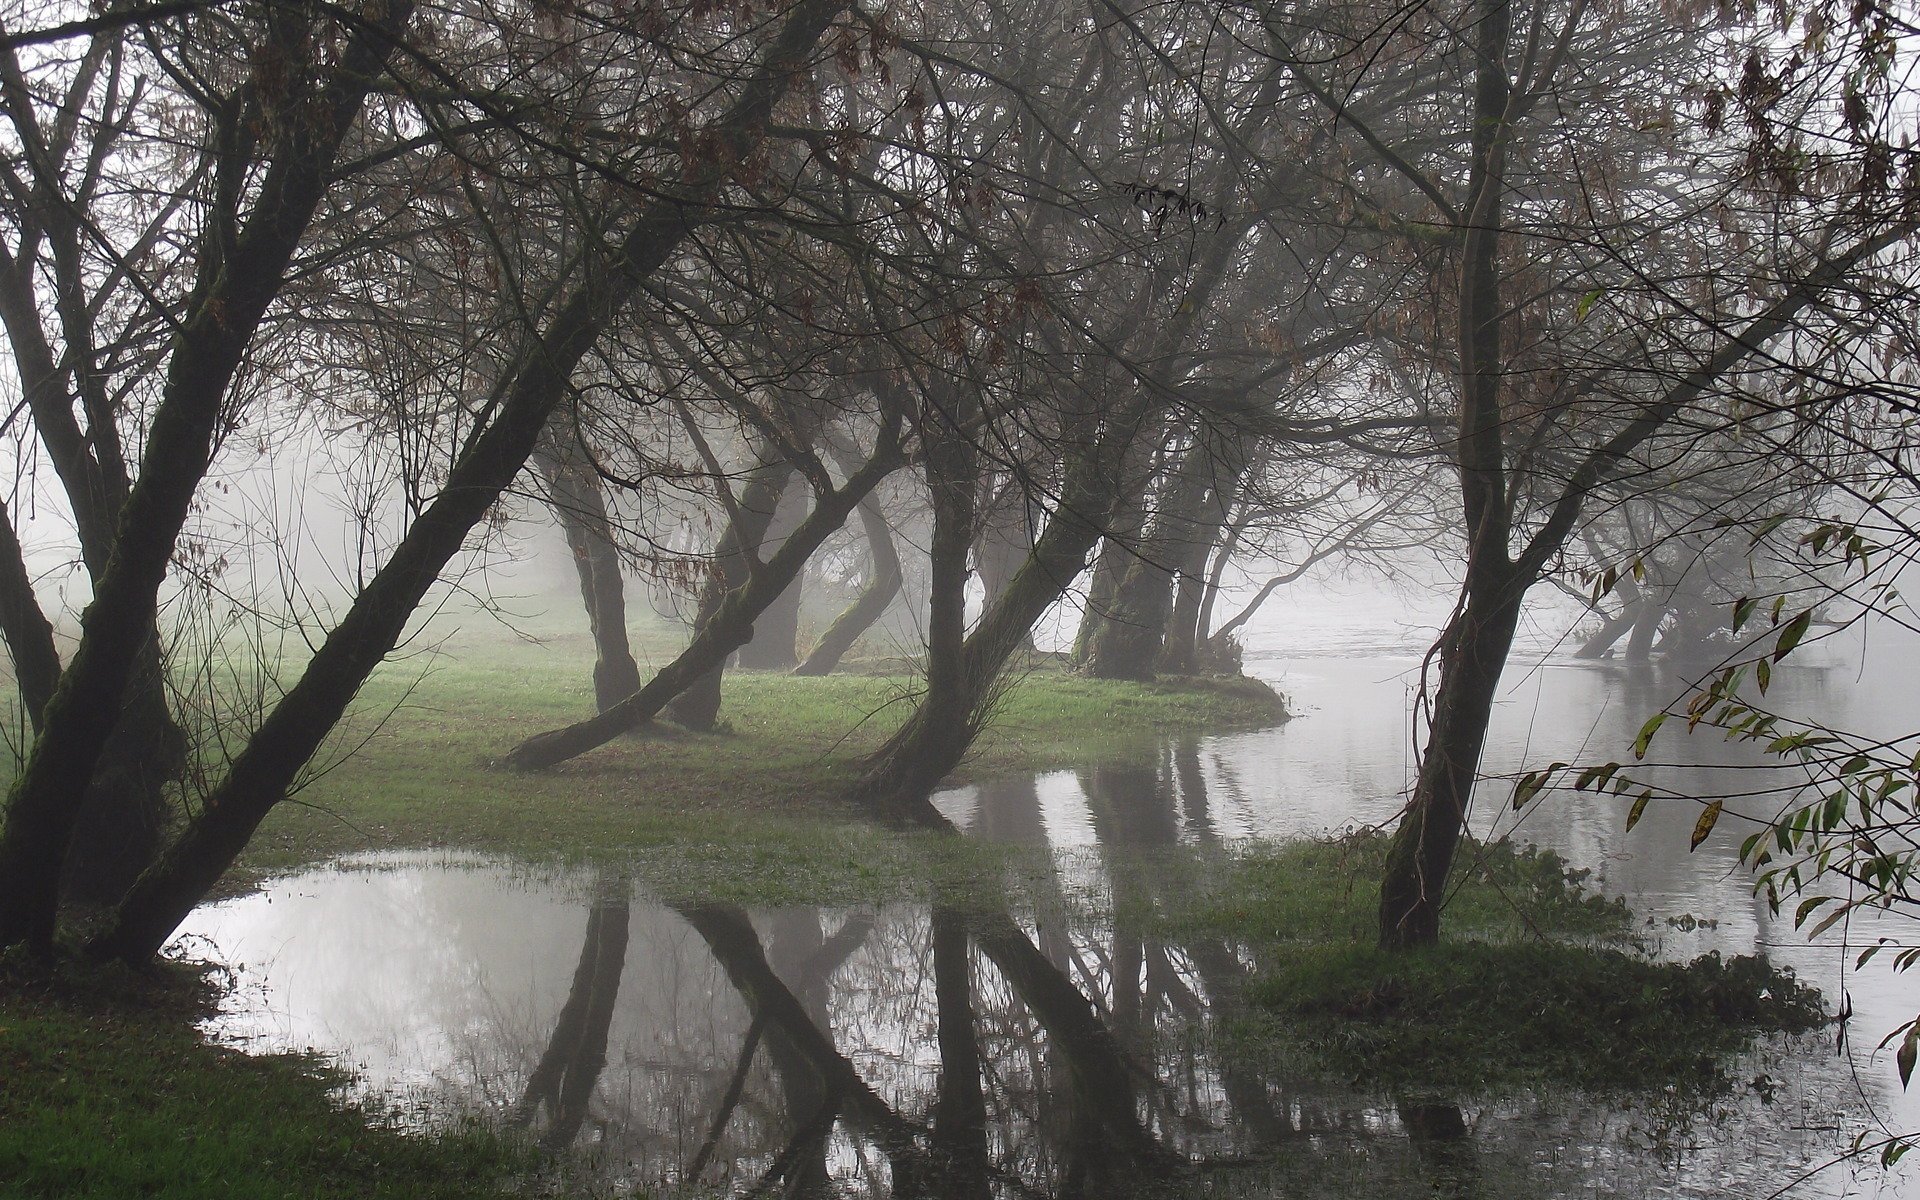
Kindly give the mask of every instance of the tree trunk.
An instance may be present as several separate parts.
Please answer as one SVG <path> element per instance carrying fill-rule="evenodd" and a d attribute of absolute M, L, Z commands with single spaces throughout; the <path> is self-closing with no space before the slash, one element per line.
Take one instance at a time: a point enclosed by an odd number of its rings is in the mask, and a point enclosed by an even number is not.
<path fill-rule="evenodd" d="M 545 483 L 550 504 L 560 524 L 574 563 L 595 650 L 593 680 L 597 708 L 602 711 L 641 688 L 641 679 L 627 634 L 623 574 L 602 481 L 576 436 L 550 428 L 544 432 L 533 459 Z"/>
<path fill-rule="evenodd" d="M 871 460 L 838 490 L 819 498 L 812 512 L 775 555 L 751 573 L 743 585 L 727 593 L 681 655 L 655 675 L 638 692 L 598 715 L 567 727 L 538 734 L 522 742 L 503 758 L 502 765 L 521 771 L 547 768 L 597 747 L 659 714 L 674 698 L 710 674 L 750 635 L 756 616 L 803 567 L 815 549 L 844 524 L 851 511 L 898 464 L 897 448 L 887 436 Z"/>
<path fill-rule="evenodd" d="M 735 655 L 735 666 L 744 669 L 791 672 L 799 660 L 796 648 L 806 572 L 802 570 L 755 622 L 752 637 Z M 756 553 L 761 556 L 774 552 L 804 517 L 808 490 L 803 481 L 793 480 L 786 489 Z"/>
<path fill-rule="evenodd" d="M 1082 615 L 1070 653 L 1070 660 L 1077 670 L 1084 668 L 1089 660 L 1093 646 L 1113 610 L 1122 580 L 1132 560 L 1135 546 L 1145 523 L 1144 509 L 1137 503 L 1131 503 L 1114 515 L 1112 532 L 1101 539 Z"/>
<path fill-rule="evenodd" d="M 1525 588 L 1511 575 L 1477 593 L 1445 629 L 1440 656 L 1440 682 L 1433 706 L 1430 730 L 1412 796 L 1389 846 L 1381 892 L 1379 941 L 1384 949 L 1400 949 L 1434 944 L 1438 939 L 1439 919 L 1450 868 L 1464 824 L 1498 684 L 1517 624 Z"/>
<path fill-rule="evenodd" d="M 983 592 L 982 614 L 999 600 L 1031 550 L 1034 538 L 1025 489 L 1017 478 L 1009 478 L 983 507 L 977 530 L 973 553 Z M 1032 648 L 1030 633 L 1023 648 Z"/>
<path fill-rule="evenodd" d="M 284 273 L 330 183 L 334 155 L 411 13 L 410 5 L 398 3 L 351 38 L 329 87 L 311 98 L 311 108 L 263 173 L 246 226 L 218 261 L 203 262 L 191 306 L 174 335 L 160 401 L 148 427 L 141 471 L 119 515 L 113 549 L 82 619 L 82 639 L 43 712 L 42 727 L 12 789 L 0 838 L 0 948 L 23 943 L 44 956 L 51 953 L 61 877 L 82 797 L 95 773 L 154 625 L 159 595 L 181 529 L 209 464 L 227 393 L 261 318 L 282 287 Z"/>
<path fill-rule="evenodd" d="M 870 578 L 858 597 L 837 617 L 793 674 L 804 676 L 829 675 L 857 640 L 880 619 L 900 591 L 903 581 L 902 565 L 886 521 L 877 504 L 869 498 L 857 508 L 870 549 Z"/>
<path fill-rule="evenodd" d="M 567 393 L 574 368 L 645 279 L 667 259 L 687 234 L 686 205 L 719 190 L 756 143 L 772 110 L 841 6 L 840 0 L 800 0 L 785 20 L 738 100 L 714 125 L 715 145 L 726 149 L 688 180 L 689 198 L 659 200 L 639 213 L 607 272 L 586 278 L 560 308 L 507 387 L 493 422 L 469 441 L 442 488 L 316 652 L 307 669 L 255 732 L 193 821 L 120 902 L 111 925 L 89 944 L 90 954 L 139 962 L 150 958 L 224 873 L 336 723 L 366 678 L 396 644 L 418 604 L 473 528 L 523 468 L 555 407 Z"/>
<path fill-rule="evenodd" d="M 1173 615 L 1175 580 L 1199 575 L 1205 568 L 1207 554 L 1226 516 L 1217 504 L 1223 476 L 1238 475 L 1227 465 L 1219 436 L 1205 429 L 1198 430 L 1162 489 L 1156 509 L 1117 583 L 1105 615 L 1089 641 L 1082 669 L 1095 678 L 1152 680 Z M 1190 669 L 1192 633 L 1185 639 Z M 1193 620 L 1197 620 L 1198 594 L 1193 597 Z"/>
<path fill-rule="evenodd" d="M 786 487 L 794 474 L 793 465 L 784 461 L 764 462 L 750 473 L 719 543 L 702 590 L 694 627 L 697 638 L 715 620 L 728 597 L 746 585 Z M 665 716 L 686 728 L 703 731 L 713 729 L 720 711 L 726 655 L 722 656 L 670 701 Z M 751 617 L 743 637 L 728 648 L 728 653 L 752 638 Z"/>
<path fill-rule="evenodd" d="M 1510 87 L 1505 65 L 1509 15 L 1507 0 L 1477 0 L 1475 30 L 1478 59 L 1475 74 L 1472 180 L 1462 245 L 1458 309 L 1460 404 L 1453 453 L 1459 474 L 1467 539 L 1463 604 L 1441 636 L 1439 688 L 1413 794 L 1389 846 L 1381 890 L 1378 938 L 1383 949 L 1403 949 L 1436 943 L 1448 874 L 1462 829 L 1498 683 L 1518 620 L 1521 601 L 1535 568 L 1517 570 L 1509 555 L 1512 514 L 1506 483 L 1502 383 L 1505 370 L 1499 246 L 1504 180 L 1499 137 Z"/>

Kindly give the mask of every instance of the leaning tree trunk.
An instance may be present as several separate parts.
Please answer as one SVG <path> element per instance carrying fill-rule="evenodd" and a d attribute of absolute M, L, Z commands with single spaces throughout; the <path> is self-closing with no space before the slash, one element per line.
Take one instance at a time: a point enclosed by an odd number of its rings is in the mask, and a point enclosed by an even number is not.
<path fill-rule="evenodd" d="M 1389 845 L 1380 900 L 1380 942 L 1385 949 L 1400 949 L 1435 944 L 1450 869 L 1465 821 L 1497 689 L 1518 621 L 1525 584 L 1509 572 L 1504 583 L 1497 581 L 1469 600 L 1444 631 L 1440 654 L 1440 682 L 1413 795 Z"/>
<path fill-rule="evenodd" d="M 576 437 L 548 428 L 533 456 L 574 562 L 595 651 L 592 675 L 597 708 L 603 710 L 641 688 L 641 681 L 627 633 L 623 574 L 602 480 Z"/>
<path fill-rule="evenodd" d="M 860 594 L 832 623 L 801 664 L 793 669 L 794 675 L 815 676 L 830 674 L 858 639 L 878 621 L 900 591 L 903 581 L 902 565 L 886 521 L 877 504 L 870 499 L 861 503 L 857 510 L 870 548 L 870 578 Z"/>
<path fill-rule="evenodd" d="M 561 304 L 505 389 L 493 421 L 467 443 L 440 493 L 413 524 L 315 654 L 303 674 L 254 733 L 192 822 L 122 899 L 109 926 L 88 944 L 90 954 L 136 962 L 148 960 L 222 876 L 334 727 L 365 680 L 396 644 L 423 597 L 475 526 L 524 467 L 555 407 L 568 391 L 573 370 L 640 286 L 675 251 L 687 233 L 686 205 L 711 199 L 757 144 L 774 105 L 798 76 L 812 49 L 841 7 L 841 0 L 800 0 L 789 13 L 738 99 L 711 127 L 716 154 L 693 171 L 684 197 L 659 199 L 640 211 L 607 268 L 590 276 Z M 11 916 L 0 908 L 0 945 L 10 941 Z"/>
<path fill-rule="evenodd" d="M 662 712 L 674 698 L 708 676 L 751 636 L 754 620 L 804 566 L 814 550 L 843 525 L 855 506 L 898 464 L 898 451 L 889 435 L 870 461 L 840 488 L 819 498 L 810 514 L 771 558 L 750 572 L 743 585 L 726 593 L 684 651 L 632 696 L 589 719 L 529 737 L 503 758 L 502 765 L 519 770 L 537 770 L 552 766 L 604 744 Z"/>
<path fill-rule="evenodd" d="M 100 762 L 157 617 L 158 594 L 201 481 L 211 461 L 228 391 L 260 321 L 283 285 L 284 274 L 330 184 L 335 153 L 358 116 L 364 96 L 411 16 L 411 6 L 399 2 L 352 37 L 327 88 L 307 99 L 310 109 L 260 178 L 246 225 L 218 262 L 205 262 L 188 311 L 174 333 L 159 403 L 150 422 L 137 479 L 119 515 L 113 549 L 82 619 L 81 641 L 43 712 L 43 723 L 11 792 L 0 837 L 0 948 L 23 943 L 44 956 L 52 952 L 60 882 L 82 797 Z"/>
<path fill-rule="evenodd" d="M 750 473 L 720 542 L 716 546 L 708 578 L 704 583 L 694 626 L 697 637 L 716 619 L 728 596 L 746 586 L 784 491 L 795 473 L 793 464 L 781 460 L 764 463 Z M 721 707 L 725 654 L 670 700 L 665 716 L 688 729 L 712 730 Z M 728 647 L 728 653 L 752 638 L 751 621 L 741 639 Z"/>

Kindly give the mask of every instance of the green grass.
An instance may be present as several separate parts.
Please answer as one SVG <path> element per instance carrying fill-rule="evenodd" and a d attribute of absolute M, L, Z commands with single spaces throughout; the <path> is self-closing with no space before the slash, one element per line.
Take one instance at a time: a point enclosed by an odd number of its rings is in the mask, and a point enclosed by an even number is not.
<path fill-rule="evenodd" d="M 946 859 L 980 854 L 944 839 L 877 834 L 840 801 L 861 763 L 912 711 L 913 677 L 849 674 L 816 679 L 732 671 L 727 677 L 722 732 L 697 734 L 658 724 L 544 773 L 515 775 L 489 764 L 521 739 L 591 713 L 587 662 L 564 648 L 548 654 L 531 647 L 443 660 L 423 676 L 418 665 L 398 664 L 377 676 L 321 763 L 318 777 L 268 819 L 242 861 L 253 871 L 277 870 L 365 849 L 449 847 L 543 859 L 668 858 L 719 897 L 763 901 L 876 899 L 920 870 L 921 847 L 939 840 Z M 1272 693 L 1243 681 L 1203 680 L 1144 685 L 1080 679 L 1048 665 L 1017 679 L 955 780 L 1153 754 L 1170 736 L 1272 724 L 1284 715 Z M 770 865 L 797 876 L 792 894 L 768 894 Z M 743 895 L 731 890 L 727 877 L 744 873 L 757 880 Z"/>
<path fill-rule="evenodd" d="M 859 674 L 813 679 L 730 673 L 721 733 L 700 735 L 659 727 L 541 775 L 506 774 L 488 763 L 523 737 L 590 712 L 587 659 L 563 639 L 557 649 L 525 646 L 443 658 L 423 676 L 418 662 L 393 664 L 371 682 L 316 780 L 273 814 L 247 852 L 240 878 L 362 850 L 447 846 L 538 859 L 625 859 L 658 894 L 769 905 L 979 895 L 984 901 L 1022 890 L 1021 874 L 1048 870 L 1044 853 L 925 833 L 878 830 L 837 801 L 859 763 L 911 710 L 911 676 Z M 526 1153 L 481 1128 L 402 1136 L 381 1111 L 340 1103 L 338 1073 L 305 1056 L 254 1056 L 207 1045 L 192 1031 L 209 989 L 177 975 L 154 980 L 67 964 L 53 977 L 0 968 L 0 1191 L 11 1197 L 447 1197 L 499 1194 L 536 1165 Z M 1144 686 L 1084 680 L 1042 667 L 1015 683 L 962 777 L 1150 754 L 1171 735 L 1271 723 L 1280 717 L 1272 694 L 1224 680 Z"/>
<path fill-rule="evenodd" d="M 201 1200 L 376 1198 L 443 1200 L 501 1193 L 535 1164 L 531 1154 L 476 1126 L 425 1137 L 402 1135 L 381 1112 L 341 1102 L 333 1090 L 341 1077 L 317 1061 L 301 1056 L 253 1056 L 204 1044 L 190 1022 L 208 999 L 202 982 L 177 974 L 151 980 L 116 971 L 33 980 L 0 970 L 0 1194 L 13 1198 Z"/>
<path fill-rule="evenodd" d="M 1806 1032 L 1825 1022 L 1820 994 L 1760 959 L 1708 956 L 1685 965 L 1652 961 L 1633 943 L 1630 911 L 1587 890 L 1585 872 L 1568 871 L 1554 854 L 1505 844 L 1465 844 L 1443 921 L 1444 942 L 1428 950 L 1390 954 L 1375 948 L 1375 906 L 1386 837 L 1363 833 L 1339 840 L 1255 847 L 1226 866 L 1199 899 L 1165 916 L 1174 936 L 1222 936 L 1249 948 L 1259 966 L 1248 988 L 1249 1016 L 1220 1030 L 1224 1052 L 1249 1058 L 1282 1076 L 1406 1097 L 1473 1098 L 1539 1088 L 1571 1088 L 1591 1093 L 1678 1091 L 1706 1098 L 1732 1087 L 1728 1063 L 1760 1034 Z"/>

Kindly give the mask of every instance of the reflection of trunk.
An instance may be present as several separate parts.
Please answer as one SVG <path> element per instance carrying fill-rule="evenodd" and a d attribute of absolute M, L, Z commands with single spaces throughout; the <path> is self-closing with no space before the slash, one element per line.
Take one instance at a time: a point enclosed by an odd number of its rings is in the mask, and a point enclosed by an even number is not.
<path fill-rule="evenodd" d="M 1477 1157 L 1463 1114 L 1457 1105 L 1442 1103 L 1403 1103 L 1397 1105 L 1397 1112 L 1417 1157 L 1428 1170 L 1431 1194 L 1438 1197 L 1466 1198 L 1479 1195 Z"/>
<path fill-rule="evenodd" d="M 964 921 L 951 909 L 935 907 L 931 920 L 932 946 L 937 1012 L 937 1035 L 941 1067 L 938 1093 L 932 1116 L 932 1136 L 939 1196 L 952 1200 L 983 1200 L 990 1195 L 985 1103 L 982 1087 L 980 1051 L 974 1024 L 970 951 Z"/>
<path fill-rule="evenodd" d="M 792 465 L 784 461 L 766 462 L 749 473 L 726 529 L 716 547 L 707 579 L 703 585 L 694 626 L 696 640 L 713 626 L 727 598 L 746 586 L 753 573 L 752 562 L 757 558 L 785 490 L 795 473 Z M 720 709 L 725 654 L 669 700 L 665 716 L 690 729 L 711 730 Z M 784 585 L 768 597 L 735 633 L 727 653 L 750 640 L 760 611 L 772 605 L 785 590 Z"/>
<path fill-rule="evenodd" d="M 719 905 L 675 905 L 676 909 L 708 944 L 756 1021 L 764 1021 L 769 1031 L 783 1037 L 821 1083 L 827 1099 L 825 1108 L 845 1113 L 856 1130 L 871 1138 L 887 1157 L 893 1172 L 893 1194 L 904 1198 L 919 1194 L 924 1174 L 921 1151 L 915 1144 L 913 1129 L 884 1103 L 770 967 L 759 939 L 745 913 L 736 907 Z"/>
<path fill-rule="evenodd" d="M 744 669 L 789 671 L 799 662 L 796 647 L 805 573 L 803 569 L 756 620 L 752 637 L 735 655 L 735 665 Z M 789 483 L 755 553 L 763 557 L 774 551 L 797 526 L 805 514 L 808 488 L 798 479 Z"/>
<path fill-rule="evenodd" d="M 779 911 L 762 920 L 768 927 L 766 956 L 770 967 L 787 983 L 809 1020 L 822 1030 L 829 1029 L 825 1003 L 825 979 L 830 970 L 808 969 L 824 946 L 818 911 L 810 908 Z M 809 1117 L 833 1105 L 821 1075 L 789 1032 L 775 1026 L 768 1041 L 781 1090 L 784 1107 L 799 1134 L 805 1132 Z M 827 1138 L 823 1130 L 819 1136 L 795 1136 L 782 1171 L 783 1194 L 796 1200 L 824 1200 L 833 1192 L 826 1158 Z"/>
<path fill-rule="evenodd" d="M 534 460 L 574 562 L 595 651 L 593 678 L 597 709 L 603 710 L 641 688 L 641 678 L 628 641 L 622 571 L 602 481 L 576 436 L 548 427 L 535 450 Z"/>
<path fill-rule="evenodd" d="M 810 676 L 830 674 L 857 639 L 876 623 L 899 593 L 903 579 L 902 566 L 886 521 L 875 502 L 868 500 L 857 509 L 870 548 L 871 560 L 870 577 L 860 594 L 834 621 L 800 665 L 794 668 L 793 674 Z"/>
<path fill-rule="evenodd" d="M 976 942 L 1035 1015 L 1049 1036 L 1049 1044 L 1068 1064 L 1080 1106 L 1096 1118 L 1105 1135 L 1107 1153 L 1123 1155 L 1139 1167 L 1157 1170 L 1171 1166 L 1174 1158 L 1161 1148 L 1137 1112 L 1135 1084 L 1145 1073 L 1130 1061 L 1111 1031 L 1100 1020 L 1090 1002 L 1006 915 L 994 913 L 974 917 Z"/>
<path fill-rule="evenodd" d="M 630 910 L 627 885 L 623 879 L 617 889 L 597 900 L 589 912 L 583 949 L 567 999 L 560 1013 L 547 1048 L 531 1075 L 511 1118 L 516 1124 L 527 1125 L 541 1108 L 546 1111 L 550 1122 L 539 1138 L 541 1147 L 554 1152 L 572 1145 L 585 1121 L 592 1092 L 605 1065 L 610 1026 L 628 948 Z"/>
<path fill-rule="evenodd" d="M 504 757 L 505 766 L 525 770 L 547 768 L 600 745 L 655 716 L 670 700 L 711 672 L 717 687 L 719 664 L 750 636 L 755 617 L 803 567 L 815 549 L 842 525 L 851 511 L 894 468 L 897 458 L 894 440 L 887 436 L 873 458 L 840 488 L 817 499 L 814 508 L 773 557 L 751 572 L 742 586 L 727 592 L 685 650 L 632 696 L 595 717 L 527 739 Z"/>

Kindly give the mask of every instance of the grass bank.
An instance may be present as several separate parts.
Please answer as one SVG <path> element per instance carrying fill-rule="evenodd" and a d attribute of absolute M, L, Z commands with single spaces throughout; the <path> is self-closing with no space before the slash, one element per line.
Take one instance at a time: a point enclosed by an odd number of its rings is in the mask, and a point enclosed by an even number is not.
<path fill-rule="evenodd" d="M 203 1200 L 208 1196 L 234 1200 L 458 1199 L 492 1194 L 533 1167 L 533 1156 L 478 1126 L 427 1137 L 402 1135 L 384 1113 L 341 1102 L 333 1089 L 340 1075 L 316 1059 L 298 1056 L 255 1056 L 205 1045 L 191 1024 L 211 1000 L 204 980 L 174 970 L 154 979 L 117 971 L 28 978 L 0 967 L 0 1193 L 23 1200 Z"/>
<path fill-rule="evenodd" d="M 243 860 L 252 871 L 275 870 L 367 849 L 447 847 L 544 859 L 649 854 L 673 846 L 693 871 L 770 854 L 810 876 L 851 851 L 886 882 L 887 856 L 872 857 L 873 828 L 840 804 L 864 754 L 878 747 L 912 710 L 916 681 L 912 676 L 851 674 L 817 678 L 730 672 L 720 732 L 695 734 L 660 723 L 542 774 L 507 774 L 489 763 L 526 736 L 590 714 L 592 702 L 586 659 L 516 650 L 441 660 L 428 672 L 400 663 L 375 678 L 322 761 L 316 778 L 269 818 Z M 1084 679 L 1045 663 L 1017 678 L 955 781 L 1153 755 L 1169 738 L 1271 725 L 1286 718 L 1278 696 L 1249 680 L 1192 679 L 1145 685 Z M 868 894 L 858 879 L 850 879 L 824 897 Z M 779 894 L 738 897 L 777 902 Z"/>

